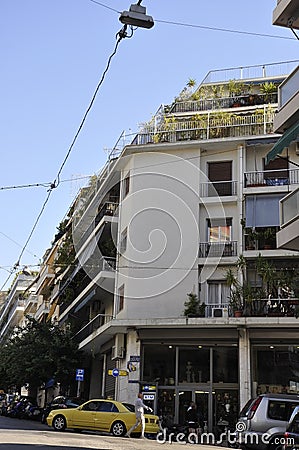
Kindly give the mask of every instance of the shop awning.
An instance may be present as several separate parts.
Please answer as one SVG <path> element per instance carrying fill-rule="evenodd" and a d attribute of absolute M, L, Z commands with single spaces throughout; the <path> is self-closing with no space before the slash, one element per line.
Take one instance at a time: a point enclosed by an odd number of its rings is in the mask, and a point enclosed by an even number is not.
<path fill-rule="evenodd" d="M 276 143 L 272 148 L 270 152 L 266 155 L 266 159 L 265 161 L 266 165 L 278 155 L 281 154 L 284 149 L 285 148 L 289 146 L 291 142 L 296 141 L 299 136 L 299 122 L 297 123 L 296 123 L 285 132 Z"/>

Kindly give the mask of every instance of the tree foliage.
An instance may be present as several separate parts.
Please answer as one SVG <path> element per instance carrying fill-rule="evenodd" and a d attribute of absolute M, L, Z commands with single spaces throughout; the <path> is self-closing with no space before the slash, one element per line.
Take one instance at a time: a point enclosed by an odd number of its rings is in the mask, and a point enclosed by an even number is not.
<path fill-rule="evenodd" d="M 62 330 L 60 327 L 49 322 L 39 322 L 32 318 L 28 317 L 28 324 L 24 327 L 18 327 L 14 333 L 6 343 L 0 347 L 1 352 L 0 365 L 0 387 L 5 390 L 11 386 L 20 387 L 28 383 L 31 389 L 36 389 L 52 377 L 65 386 L 69 385 L 69 379 L 75 379 L 75 370 L 79 363 L 80 359 L 80 355 L 77 344 L 72 340 L 70 331 Z"/>

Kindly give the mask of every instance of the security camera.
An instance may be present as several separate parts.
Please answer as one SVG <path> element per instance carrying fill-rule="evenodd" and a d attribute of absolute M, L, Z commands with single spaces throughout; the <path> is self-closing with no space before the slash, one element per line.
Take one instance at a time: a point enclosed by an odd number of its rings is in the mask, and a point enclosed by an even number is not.
<path fill-rule="evenodd" d="M 146 14 L 146 8 L 140 5 L 136 4 L 132 4 L 129 9 L 129 11 L 123 11 L 120 16 L 119 18 L 120 22 L 126 25 L 130 25 L 149 29 L 153 27 L 154 25 L 154 21 L 152 17 L 147 15 Z"/>

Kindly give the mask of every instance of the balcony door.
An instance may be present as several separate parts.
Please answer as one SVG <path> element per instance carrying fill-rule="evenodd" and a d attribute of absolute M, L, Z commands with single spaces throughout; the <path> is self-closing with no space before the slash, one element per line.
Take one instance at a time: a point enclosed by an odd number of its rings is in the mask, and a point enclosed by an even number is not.
<path fill-rule="evenodd" d="M 219 196 L 228 196 L 232 195 L 232 161 L 222 161 L 218 162 L 208 162 L 208 177 L 210 182 L 212 182 L 211 189 L 216 191 Z"/>

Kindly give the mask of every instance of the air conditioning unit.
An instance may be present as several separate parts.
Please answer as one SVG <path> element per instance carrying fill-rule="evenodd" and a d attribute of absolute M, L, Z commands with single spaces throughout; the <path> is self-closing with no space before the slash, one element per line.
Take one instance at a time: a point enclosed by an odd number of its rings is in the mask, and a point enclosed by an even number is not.
<path fill-rule="evenodd" d="M 125 356 L 125 335 L 122 333 L 117 333 L 114 337 L 114 345 L 112 348 L 112 354 L 111 359 L 114 360 L 119 359 L 123 359 Z"/>
<path fill-rule="evenodd" d="M 213 308 L 212 313 L 214 318 L 224 317 L 228 317 L 228 308 L 226 307 L 215 307 L 217 308 Z"/>

